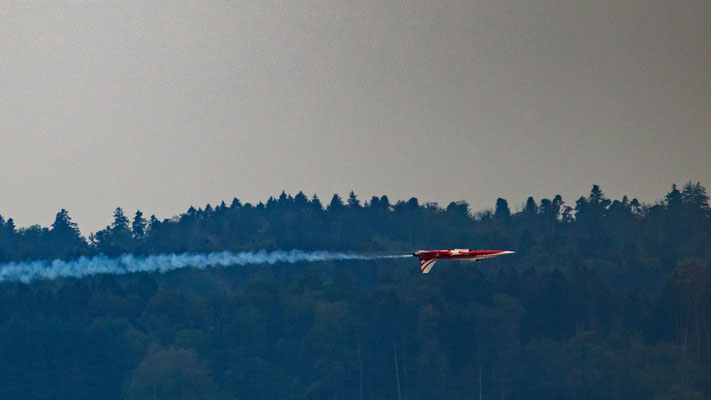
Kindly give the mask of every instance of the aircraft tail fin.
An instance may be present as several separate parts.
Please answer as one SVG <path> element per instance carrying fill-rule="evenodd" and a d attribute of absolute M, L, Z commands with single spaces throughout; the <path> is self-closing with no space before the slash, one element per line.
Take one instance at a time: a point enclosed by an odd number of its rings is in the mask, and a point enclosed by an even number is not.
<path fill-rule="evenodd" d="M 437 259 L 433 258 L 420 258 L 419 261 L 421 268 L 422 273 L 427 274 L 431 270 L 435 263 L 436 263 Z"/>

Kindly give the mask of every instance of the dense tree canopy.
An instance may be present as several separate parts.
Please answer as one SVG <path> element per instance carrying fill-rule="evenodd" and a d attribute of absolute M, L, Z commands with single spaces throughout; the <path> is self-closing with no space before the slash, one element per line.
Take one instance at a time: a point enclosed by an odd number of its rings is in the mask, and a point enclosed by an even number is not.
<path fill-rule="evenodd" d="M 325 208 L 316 196 L 285 194 L 256 205 L 235 200 L 215 206 L 191 207 L 183 214 L 161 221 L 137 211 L 132 220 L 118 207 L 109 226 L 84 240 L 66 210 L 61 210 L 50 228 L 35 226 L 18 229 L 10 218 L 0 217 L 0 261 L 5 262 L 82 256 L 295 248 L 397 253 L 420 248 L 477 247 L 515 250 L 517 254 L 472 265 L 442 262 L 428 275 L 420 274 L 414 259 L 401 259 L 185 270 L 165 274 L 99 275 L 89 278 L 0 284 L 0 398 L 123 399 L 194 398 L 225 399 L 308 398 L 372 399 L 487 398 L 532 399 L 710 399 L 711 387 L 711 213 L 705 187 L 690 182 L 677 189 L 676 185 L 656 204 L 641 204 L 635 199 L 609 200 L 598 185 L 569 207 L 560 196 L 527 200 L 515 211 L 505 199 L 498 199 L 494 209 L 473 214 L 464 201 L 443 207 L 413 199 L 391 203 L 386 195 L 362 201 L 352 191 L 345 201 L 335 194 Z"/>

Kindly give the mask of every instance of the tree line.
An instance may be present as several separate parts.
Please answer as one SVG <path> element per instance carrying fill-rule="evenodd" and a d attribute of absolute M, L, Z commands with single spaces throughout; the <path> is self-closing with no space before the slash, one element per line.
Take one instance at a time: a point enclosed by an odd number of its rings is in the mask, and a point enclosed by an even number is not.
<path fill-rule="evenodd" d="M 224 201 L 213 208 L 210 204 L 197 209 L 191 206 L 185 213 L 160 221 L 154 215 L 147 219 L 140 210 L 130 219 L 119 206 L 114 212 L 113 223 L 84 239 L 65 209 L 60 210 L 50 228 L 37 225 L 16 229 L 13 219 L 0 217 L 0 262 L 40 259 L 68 259 L 102 253 L 111 256 L 123 254 L 152 254 L 170 252 L 200 252 L 287 248 L 370 251 L 409 250 L 415 247 L 492 246 L 527 251 L 538 244 L 548 252 L 574 244 L 584 255 L 607 251 L 616 252 L 622 248 L 654 250 L 660 242 L 672 241 L 674 251 L 694 251 L 703 247 L 703 240 L 689 236 L 697 226 L 703 227 L 708 217 L 708 196 L 702 184 L 687 182 L 680 191 L 675 184 L 665 198 L 653 205 L 643 204 L 634 199 L 609 200 L 595 184 L 588 197 L 580 197 L 573 206 L 566 205 L 560 195 L 537 201 L 529 196 L 522 211 L 512 213 L 505 199 L 499 198 L 494 209 L 472 214 L 467 202 L 453 202 L 443 209 L 435 203 L 420 204 L 416 198 L 391 203 L 387 196 L 373 197 L 363 204 L 352 191 L 345 202 L 336 193 L 325 207 L 315 194 L 310 200 L 301 191 L 293 197 L 283 192 L 278 198 L 270 197 L 266 203 L 242 204 L 236 197 L 228 207 Z"/>

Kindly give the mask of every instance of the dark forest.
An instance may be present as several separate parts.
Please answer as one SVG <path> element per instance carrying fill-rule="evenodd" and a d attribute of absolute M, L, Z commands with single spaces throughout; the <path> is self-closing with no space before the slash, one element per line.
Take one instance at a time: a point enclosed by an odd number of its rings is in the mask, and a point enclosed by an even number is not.
<path fill-rule="evenodd" d="M 84 238 L 66 210 L 59 211 L 51 227 L 32 226 L 18 229 L 11 218 L 0 217 L 0 263 L 56 259 L 71 260 L 82 256 L 289 249 L 350 251 L 371 254 L 406 254 L 418 249 L 469 248 L 514 250 L 517 254 L 477 263 L 440 262 L 429 275 L 421 275 L 415 258 L 262 265 L 151 273 L 0 283 L 0 398 L 27 399 L 565 399 L 710 399 L 711 387 L 711 212 L 705 187 L 690 182 L 679 188 L 675 185 L 656 204 L 642 204 L 635 199 L 609 199 L 596 184 L 588 194 L 567 205 L 560 196 L 528 200 L 519 212 L 500 197 L 492 210 L 473 212 L 464 201 L 443 206 L 411 200 L 391 202 L 387 196 L 360 199 L 352 192 L 345 200 L 335 194 L 327 204 L 303 194 L 283 194 L 255 205 L 238 201 L 189 208 L 184 214 L 163 220 L 116 208 L 111 225 Z"/>

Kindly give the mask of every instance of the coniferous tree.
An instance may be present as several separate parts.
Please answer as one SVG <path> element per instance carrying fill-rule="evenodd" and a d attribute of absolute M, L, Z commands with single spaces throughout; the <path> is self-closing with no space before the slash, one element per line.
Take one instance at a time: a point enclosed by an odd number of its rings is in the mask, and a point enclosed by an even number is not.
<path fill-rule="evenodd" d="M 117 207 L 114 212 L 113 216 L 114 220 L 111 226 L 112 232 L 115 234 L 128 235 L 130 231 L 128 217 L 126 217 L 121 207 Z"/>
<path fill-rule="evenodd" d="M 308 204 L 308 200 L 306 196 L 303 192 L 304 191 L 299 191 L 295 197 L 294 198 L 294 203 L 301 208 Z"/>
<path fill-rule="evenodd" d="M 338 194 L 334 194 L 327 208 L 328 212 L 338 212 L 340 211 L 345 207 L 341 198 Z"/>
<path fill-rule="evenodd" d="M 690 180 L 683 188 L 680 196 L 682 204 L 688 207 L 692 207 L 704 211 L 709 211 L 709 197 L 706 192 L 706 189 L 698 182 L 694 185 Z"/>
<path fill-rule="evenodd" d="M 80 234 L 77 224 L 72 221 L 68 213 L 65 209 L 61 209 L 56 215 L 55 220 L 51 226 L 50 234 L 54 251 L 54 257 L 61 258 L 74 258 L 86 253 L 88 249 L 87 244 Z"/>
<path fill-rule="evenodd" d="M 137 210 L 132 222 L 132 233 L 134 238 L 138 240 L 142 240 L 145 236 L 146 232 L 147 220 L 143 217 L 143 213 L 139 210 Z"/>
<path fill-rule="evenodd" d="M 357 197 L 353 191 L 351 191 L 348 198 L 347 203 L 349 208 L 353 209 L 357 209 L 361 208 L 361 206 L 360 202 L 357 198 Z"/>
<path fill-rule="evenodd" d="M 323 210 L 323 206 L 321 202 L 316 194 L 314 194 L 310 202 L 314 208 L 315 209 L 319 211 Z"/>
<path fill-rule="evenodd" d="M 506 200 L 502 198 L 498 198 L 496 201 L 495 211 L 494 215 L 496 219 L 502 220 L 506 220 L 510 217 L 511 213 L 508 204 Z"/>
<path fill-rule="evenodd" d="M 117 207 L 114 212 L 114 220 L 111 225 L 91 236 L 92 241 L 100 252 L 112 256 L 116 256 L 133 251 L 134 245 L 131 229 L 129 224 L 129 220 L 125 215 L 121 207 Z"/>
<path fill-rule="evenodd" d="M 533 218 L 538 212 L 538 207 L 533 197 L 528 197 L 525 206 L 523 210 L 523 215 L 527 217 L 528 218 Z"/>
<path fill-rule="evenodd" d="M 665 196 L 665 203 L 667 207 L 672 209 L 680 207 L 682 205 L 681 192 L 677 189 L 677 185 L 673 183 L 671 191 Z"/>

